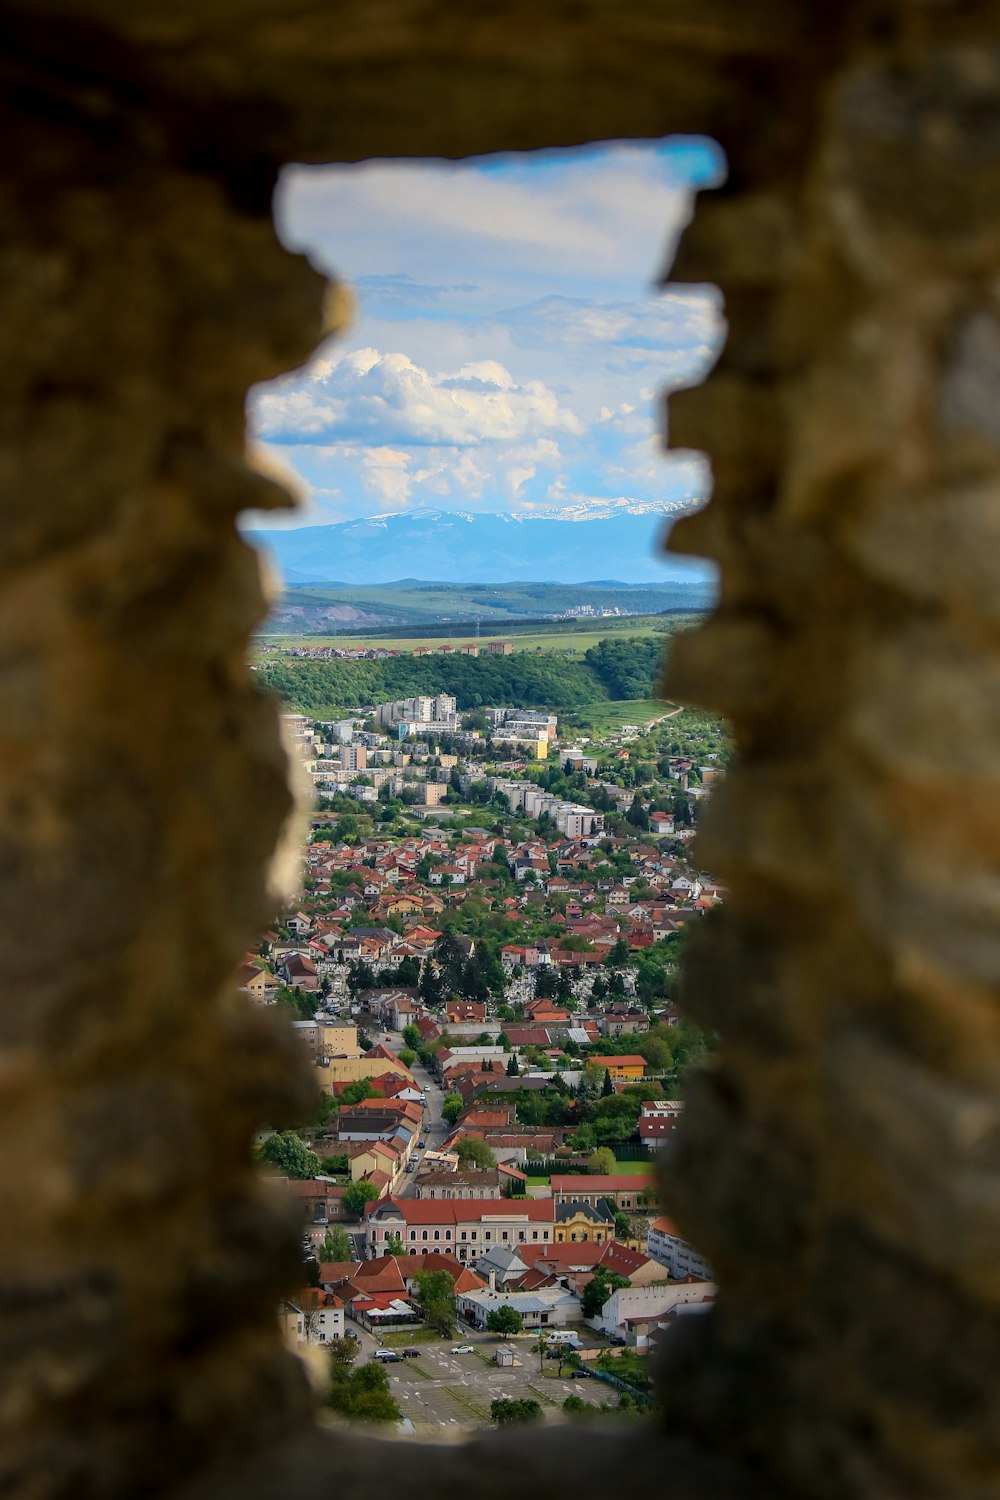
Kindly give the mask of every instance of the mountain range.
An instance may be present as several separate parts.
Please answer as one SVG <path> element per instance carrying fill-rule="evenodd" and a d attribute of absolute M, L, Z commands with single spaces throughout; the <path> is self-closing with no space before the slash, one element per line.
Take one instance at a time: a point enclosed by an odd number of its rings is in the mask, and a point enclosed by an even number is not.
<path fill-rule="evenodd" d="M 528 515 L 449 512 L 421 508 L 317 526 L 250 532 L 250 537 L 273 553 L 286 584 L 324 583 L 383 584 L 405 577 L 444 583 L 487 583 L 504 580 L 577 583 L 595 579 L 616 579 L 629 583 L 676 583 L 711 588 L 713 574 L 708 566 L 669 558 L 661 548 L 668 518 L 690 508 L 690 501 L 650 503 L 623 498 Z"/>

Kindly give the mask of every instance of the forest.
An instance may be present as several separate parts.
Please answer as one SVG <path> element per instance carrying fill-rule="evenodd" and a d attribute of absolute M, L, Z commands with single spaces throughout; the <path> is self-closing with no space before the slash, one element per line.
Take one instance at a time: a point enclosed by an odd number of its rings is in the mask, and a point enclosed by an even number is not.
<path fill-rule="evenodd" d="M 654 697 L 661 670 L 663 643 L 658 637 L 602 639 L 577 660 L 550 653 L 471 657 L 457 655 L 429 658 L 406 656 L 384 661 L 346 661 L 318 662 L 290 659 L 270 664 L 258 674 L 263 685 L 280 696 L 294 710 L 320 718 L 335 717 L 352 708 L 419 694 L 448 693 L 456 698 L 459 711 L 469 711 L 485 705 L 511 705 L 559 710 L 610 700 Z"/>

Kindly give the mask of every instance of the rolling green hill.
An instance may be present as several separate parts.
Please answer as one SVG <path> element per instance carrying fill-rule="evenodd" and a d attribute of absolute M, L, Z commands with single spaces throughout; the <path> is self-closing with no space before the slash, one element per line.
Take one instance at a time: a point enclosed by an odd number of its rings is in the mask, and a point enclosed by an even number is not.
<path fill-rule="evenodd" d="M 486 657 L 449 656 L 432 658 L 406 656 L 387 661 L 346 661 L 316 662 L 285 658 L 260 664 L 261 683 L 280 695 L 293 710 L 322 718 L 334 717 L 352 708 L 418 694 L 444 692 L 455 696 L 460 712 L 491 704 L 558 709 L 579 708 L 608 701 L 655 699 L 662 668 L 663 640 L 660 636 L 602 639 L 577 660 L 552 653 Z"/>

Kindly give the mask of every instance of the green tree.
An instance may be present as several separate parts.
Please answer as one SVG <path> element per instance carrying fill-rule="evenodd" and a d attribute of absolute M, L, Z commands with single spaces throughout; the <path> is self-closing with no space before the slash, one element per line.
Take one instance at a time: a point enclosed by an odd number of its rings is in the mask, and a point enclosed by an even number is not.
<path fill-rule="evenodd" d="M 485 1140 L 476 1137 L 464 1136 L 458 1143 L 455 1149 L 461 1165 L 485 1169 L 496 1167 L 496 1157 Z"/>
<path fill-rule="evenodd" d="M 588 1410 L 588 1404 L 582 1397 L 575 1395 L 571 1395 L 566 1398 L 562 1404 L 562 1410 L 569 1415 L 575 1415 L 586 1414 Z"/>
<path fill-rule="evenodd" d="M 446 1096 L 442 1104 L 442 1116 L 450 1125 L 454 1125 L 464 1108 L 464 1103 L 460 1095 L 456 1093 L 451 1093 Z"/>
<path fill-rule="evenodd" d="M 610 1069 L 606 1067 L 601 1090 L 602 1097 L 606 1097 L 613 1096 L 615 1093 L 613 1081 L 610 1073 Z"/>
<path fill-rule="evenodd" d="M 367 1203 L 377 1200 L 379 1196 L 378 1190 L 372 1183 L 362 1180 L 357 1182 L 353 1182 L 345 1189 L 342 1199 L 345 1213 L 352 1216 L 359 1217 L 363 1215 Z"/>
<path fill-rule="evenodd" d="M 599 1147 L 594 1150 L 589 1158 L 588 1163 L 591 1172 L 598 1175 L 611 1175 L 616 1171 L 617 1163 L 614 1153 L 607 1147 Z"/>
<path fill-rule="evenodd" d="M 269 1136 L 260 1149 L 261 1159 L 289 1178 L 308 1179 L 316 1176 L 320 1168 L 319 1156 L 307 1148 L 295 1131 L 282 1131 Z"/>
<path fill-rule="evenodd" d="M 327 1348 L 331 1371 L 346 1372 L 350 1370 L 359 1352 L 359 1345 L 357 1340 L 344 1337 L 334 1337 L 328 1341 Z"/>
<path fill-rule="evenodd" d="M 616 969 L 628 966 L 632 956 L 628 945 L 624 938 L 619 937 L 611 949 L 605 962 L 606 966 L 611 969 Z"/>
<path fill-rule="evenodd" d="M 517 1056 L 516 1054 L 512 1052 L 506 1066 L 506 1075 L 510 1077 L 518 1077 L 520 1072 Z"/>
<path fill-rule="evenodd" d="M 649 829 L 649 817 L 641 801 L 638 793 L 636 793 L 626 815 L 627 821 L 634 827 L 640 830 Z"/>
<path fill-rule="evenodd" d="M 453 1337 L 455 1325 L 455 1299 L 453 1278 L 445 1271 L 420 1272 L 415 1276 L 416 1298 L 425 1322 L 443 1337 Z"/>
<path fill-rule="evenodd" d="M 357 960 L 351 964 L 348 973 L 347 982 L 350 995 L 354 998 L 363 991 L 375 988 L 377 983 L 377 976 L 369 964 L 363 960 Z"/>
<path fill-rule="evenodd" d="M 491 1420 L 498 1425 L 507 1425 L 537 1421 L 542 1417 L 542 1409 L 539 1402 L 531 1398 L 498 1398 L 491 1402 L 490 1412 Z"/>
<path fill-rule="evenodd" d="M 628 1279 L 613 1272 L 609 1272 L 602 1266 L 598 1265 L 591 1279 L 587 1284 L 581 1297 L 581 1310 L 585 1318 L 596 1317 L 615 1290 L 626 1288 L 631 1284 Z"/>
<path fill-rule="evenodd" d="M 402 1238 L 398 1235 L 392 1235 L 385 1242 L 384 1254 L 396 1257 L 405 1255 L 405 1247 Z"/>
<path fill-rule="evenodd" d="M 419 1028 L 413 1024 L 409 1024 L 404 1029 L 402 1035 L 404 1043 L 407 1048 L 418 1049 L 422 1042 L 422 1037 Z"/>
<path fill-rule="evenodd" d="M 402 1414 L 391 1393 L 388 1374 L 380 1362 L 373 1360 L 353 1372 L 351 1368 L 353 1352 L 349 1355 L 331 1357 L 330 1376 L 324 1402 L 328 1408 L 355 1421 L 376 1423 L 399 1422 Z M 338 1344 L 353 1345 L 354 1341 L 345 1339 L 333 1341 Z"/>
<path fill-rule="evenodd" d="M 352 1248 L 350 1238 L 346 1231 L 340 1225 L 327 1229 L 320 1250 L 319 1258 L 323 1261 L 350 1261 L 352 1257 Z"/>
<path fill-rule="evenodd" d="M 487 1330 L 501 1335 L 504 1340 L 508 1339 L 511 1334 L 521 1333 L 523 1326 L 523 1319 L 521 1313 L 516 1309 L 508 1305 L 503 1305 L 490 1311 L 487 1317 Z"/>
<path fill-rule="evenodd" d="M 409 1048 L 401 1048 L 398 1054 L 399 1060 L 407 1069 L 412 1068 L 413 1064 L 417 1061 L 417 1053 L 413 1050 Z"/>
<path fill-rule="evenodd" d="M 348 1083 L 341 1094 L 341 1103 L 346 1106 L 352 1106 L 366 1099 L 374 1097 L 376 1092 L 373 1079 L 367 1076 L 358 1080 Z"/>

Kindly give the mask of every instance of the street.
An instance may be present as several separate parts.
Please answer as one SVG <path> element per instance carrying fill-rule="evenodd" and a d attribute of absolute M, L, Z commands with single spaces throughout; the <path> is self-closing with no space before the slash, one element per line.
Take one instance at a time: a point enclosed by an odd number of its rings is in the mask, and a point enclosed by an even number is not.
<path fill-rule="evenodd" d="M 420 1139 L 427 1141 L 425 1147 L 415 1149 L 410 1161 L 415 1164 L 414 1172 L 406 1172 L 395 1196 L 414 1196 L 414 1181 L 425 1151 L 429 1149 L 440 1150 L 449 1129 L 441 1114 L 444 1095 L 440 1087 L 433 1079 L 428 1070 L 419 1062 L 415 1062 L 410 1070 L 417 1085 L 425 1094 L 424 1121 Z M 401 1033 L 383 1033 L 383 1044 L 396 1054 L 405 1045 Z"/>

